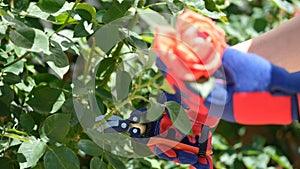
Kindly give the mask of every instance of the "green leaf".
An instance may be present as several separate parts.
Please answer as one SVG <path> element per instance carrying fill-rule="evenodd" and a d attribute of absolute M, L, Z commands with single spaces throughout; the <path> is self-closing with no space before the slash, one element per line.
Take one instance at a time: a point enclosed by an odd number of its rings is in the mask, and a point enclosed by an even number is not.
<path fill-rule="evenodd" d="M 40 73 L 38 74 L 33 77 L 36 85 L 41 85 L 46 83 L 49 87 L 54 88 L 62 88 L 64 84 L 61 80 L 58 79 L 55 75 L 47 73 Z"/>
<path fill-rule="evenodd" d="M 147 111 L 146 118 L 147 122 L 150 122 L 158 120 L 162 115 L 165 109 L 165 107 L 159 103 L 153 98 L 150 98 L 150 107 Z"/>
<path fill-rule="evenodd" d="M 48 66 L 55 72 L 57 76 L 59 76 L 62 80 L 64 76 L 69 70 L 70 65 L 69 67 L 69 65 L 65 67 L 59 67 L 54 64 L 55 63 L 51 61 L 47 61 Z"/>
<path fill-rule="evenodd" d="M 113 47 L 121 40 L 118 29 L 119 28 L 115 25 L 108 25 L 104 26 L 97 31 L 95 33 L 93 36 L 96 40 L 96 45 L 100 47 L 103 51 L 104 52 L 106 53 Z"/>
<path fill-rule="evenodd" d="M 124 28 L 122 30 L 121 28 L 122 35 L 123 33 L 124 38 L 128 39 L 129 44 L 134 48 L 136 49 L 143 50 L 147 50 L 148 48 L 147 44 L 146 43 L 142 38 L 141 36 L 134 32 Z"/>
<path fill-rule="evenodd" d="M 154 168 L 151 163 L 152 162 L 150 162 L 146 160 L 141 158 L 139 161 L 139 168 Z"/>
<path fill-rule="evenodd" d="M 205 8 L 210 11 L 220 11 L 213 0 L 205 0 Z"/>
<path fill-rule="evenodd" d="M 103 152 L 101 148 L 93 142 L 91 140 L 85 139 L 81 139 L 78 143 L 77 145 L 80 150 L 89 155 L 96 156 L 100 156 Z"/>
<path fill-rule="evenodd" d="M 172 1 L 167 1 L 167 5 L 169 10 L 174 14 L 177 14 L 184 9 L 184 3 L 179 0 L 174 0 Z"/>
<path fill-rule="evenodd" d="M 0 104 L 2 112 L 1 114 L 0 112 L 0 116 L 6 115 L 8 114 L 10 105 L 14 98 L 14 93 L 12 89 L 7 85 L 3 85 L 5 86 L 0 86 L 1 95 L 0 98 Z"/>
<path fill-rule="evenodd" d="M 41 86 L 34 88 L 30 95 L 31 96 L 28 101 L 27 103 L 33 108 L 33 110 L 39 113 L 44 114 L 50 113 L 53 107 L 61 93 L 61 90 L 55 89 L 56 88 L 51 88 L 47 86 Z"/>
<path fill-rule="evenodd" d="M 29 4 L 29 0 L 19 0 L 17 1 L 13 1 L 14 5 L 14 8 L 20 10 L 26 10 L 26 8 L 27 8 Z"/>
<path fill-rule="evenodd" d="M 34 137 L 30 137 L 30 142 L 23 142 L 20 147 L 19 146 L 18 153 L 22 153 L 26 160 L 26 162 L 23 162 L 19 163 L 21 169 L 22 168 L 26 168 L 35 166 L 39 160 L 43 155 L 46 149 L 46 143 Z"/>
<path fill-rule="evenodd" d="M 261 32 L 265 31 L 265 30 L 268 25 L 268 23 L 266 19 L 264 18 L 258 18 L 256 19 L 255 19 L 253 27 L 257 32 Z"/>
<path fill-rule="evenodd" d="M 0 11 L 0 12 L 3 16 L 2 15 L 3 19 L 2 17 L 4 23 L 7 25 L 13 26 L 15 28 L 28 28 L 26 24 L 12 17 L 6 13 L 3 13 L 3 11 Z"/>
<path fill-rule="evenodd" d="M 49 113 L 55 113 L 56 112 L 61 108 L 65 101 L 65 94 L 62 92 L 55 103 L 54 104 L 51 112 Z"/>
<path fill-rule="evenodd" d="M 52 53 L 49 55 L 44 55 L 45 60 L 48 61 L 52 61 L 56 66 L 60 68 L 65 67 L 69 65 L 69 61 L 67 57 L 63 51 L 62 50 L 61 46 L 56 42 L 55 41 L 51 41 L 50 52 Z"/>
<path fill-rule="evenodd" d="M 30 50 L 30 51 L 35 52 L 42 52 L 46 54 L 50 54 L 49 47 L 49 42 L 48 38 L 44 32 L 40 30 L 36 29 L 34 29 L 35 33 L 34 43 L 31 49 Z"/>
<path fill-rule="evenodd" d="M 102 160 L 98 157 L 93 157 L 90 162 L 90 169 L 108 169 L 107 164 Z"/>
<path fill-rule="evenodd" d="M 74 31 L 74 38 L 77 37 L 85 37 L 90 35 L 91 34 L 87 31 L 83 21 L 80 22 L 75 26 Z"/>
<path fill-rule="evenodd" d="M 50 14 L 43 11 L 42 11 L 40 7 L 38 7 L 38 4 L 34 3 L 30 3 L 30 4 L 27 10 L 26 10 L 29 16 L 36 18 L 38 18 L 42 20 L 47 20 L 47 19 L 50 15 Z"/>
<path fill-rule="evenodd" d="M 69 114 L 54 114 L 46 118 L 45 122 L 43 124 L 42 128 L 42 132 L 51 140 L 55 142 L 55 141 L 62 142 L 67 134 L 68 134 L 70 127 L 70 121 L 71 115 Z"/>
<path fill-rule="evenodd" d="M 65 2 L 65 0 L 39 0 L 38 6 L 41 7 L 39 8 L 45 12 L 50 13 L 54 13 L 61 9 L 63 6 Z"/>
<path fill-rule="evenodd" d="M 52 53 L 49 55 L 44 55 L 44 57 L 47 62 L 47 63 L 52 70 L 61 78 L 63 78 L 64 74 L 69 70 L 69 62 L 68 58 L 63 51 L 61 47 L 57 42 L 53 41 L 51 41 L 50 52 Z"/>
<path fill-rule="evenodd" d="M 113 97 L 111 93 L 112 92 L 110 92 L 103 88 L 96 88 L 95 90 L 96 96 L 103 100 L 106 100 L 111 102 L 113 101 Z"/>
<path fill-rule="evenodd" d="M 80 17 L 84 20 L 91 21 L 96 18 L 96 9 L 94 7 L 87 3 L 81 3 L 77 5 L 75 9 L 75 12 L 80 15 Z"/>
<path fill-rule="evenodd" d="M 115 58 L 111 57 L 112 58 L 105 58 L 102 60 L 101 61 L 98 68 L 97 73 L 98 80 L 104 80 L 109 76 L 110 76 L 112 72 L 114 72 L 116 68 L 116 64 L 117 60 Z"/>
<path fill-rule="evenodd" d="M 179 104 L 174 101 L 169 101 L 165 103 L 167 108 L 168 109 L 171 120 L 173 123 L 174 127 L 175 127 L 179 130 L 185 134 L 188 134 L 193 135 L 191 130 L 192 128 L 191 123 L 185 111 Z"/>
<path fill-rule="evenodd" d="M 112 5 L 104 14 L 102 18 L 102 20 L 104 23 L 108 23 L 112 21 L 122 17 L 125 16 L 125 15 L 129 8 L 133 5 L 134 1 L 135 0 L 123 0 L 122 3 L 120 3 L 116 0 L 113 0 Z"/>
<path fill-rule="evenodd" d="M 124 71 L 117 71 L 116 80 L 116 88 L 117 98 L 118 100 L 122 100 L 128 97 L 129 93 L 129 92 L 131 81 L 132 80 L 130 74 L 128 72 Z"/>
<path fill-rule="evenodd" d="M 28 114 L 26 113 L 22 113 L 20 116 L 20 123 L 23 128 L 27 131 L 30 131 L 34 128 L 35 122 L 32 117 Z"/>
<path fill-rule="evenodd" d="M 56 147 L 58 148 L 51 149 L 48 151 L 46 153 L 43 159 L 44 159 L 44 163 L 45 169 L 78 169 L 80 168 L 79 161 L 75 153 L 70 149 L 66 147 Z"/>
<path fill-rule="evenodd" d="M 14 74 L 10 72 L 6 72 L 8 73 L 4 73 L 3 78 L 3 82 L 10 85 L 19 83 L 20 81 L 21 83 L 21 78 L 17 75 Z"/>
<path fill-rule="evenodd" d="M 125 165 L 119 158 L 112 154 L 108 153 L 106 153 L 106 157 L 109 162 L 109 164 L 110 164 L 116 169 L 126 169 L 127 167 Z"/>
<path fill-rule="evenodd" d="M 15 28 L 17 29 L 12 29 L 9 33 L 9 37 L 14 44 L 21 47 L 30 49 L 33 46 L 35 37 L 35 33 L 34 29 L 30 28 Z"/>
<path fill-rule="evenodd" d="M 18 75 L 24 71 L 24 64 L 26 61 L 26 59 L 21 59 L 21 60 L 14 64 L 4 69 L 6 70 L 3 71 L 8 72 L 10 72 L 15 74 Z"/>
<path fill-rule="evenodd" d="M 254 136 L 253 139 L 253 147 L 255 147 L 257 149 L 262 149 L 266 143 L 266 138 L 259 136 Z"/>

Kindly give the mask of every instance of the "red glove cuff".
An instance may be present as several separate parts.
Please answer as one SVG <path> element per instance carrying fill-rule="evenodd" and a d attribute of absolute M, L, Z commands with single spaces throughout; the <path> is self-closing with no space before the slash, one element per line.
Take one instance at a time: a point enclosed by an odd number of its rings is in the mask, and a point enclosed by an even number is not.
<path fill-rule="evenodd" d="M 237 122 L 243 124 L 256 125 L 277 124 L 284 125 L 292 123 L 292 112 L 291 114 L 292 101 L 290 96 L 276 96 L 272 95 L 268 92 L 260 92 L 246 93 L 243 92 L 234 94 L 233 99 L 233 108 L 234 116 Z M 299 98 L 299 94 L 298 97 Z"/>

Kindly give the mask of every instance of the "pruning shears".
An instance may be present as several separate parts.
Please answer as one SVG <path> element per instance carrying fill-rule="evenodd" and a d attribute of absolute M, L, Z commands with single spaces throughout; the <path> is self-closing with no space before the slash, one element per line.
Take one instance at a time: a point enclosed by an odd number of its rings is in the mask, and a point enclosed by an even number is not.
<path fill-rule="evenodd" d="M 147 111 L 141 111 L 137 110 L 131 113 L 129 119 L 122 119 L 121 117 L 114 115 L 108 118 L 108 119 L 105 123 L 96 129 L 100 132 L 109 133 L 123 133 L 128 134 L 136 141 L 144 144 L 150 147 L 158 145 L 164 145 L 176 150 L 181 150 L 190 152 L 196 154 L 200 156 L 206 156 L 212 154 L 212 150 L 207 150 L 204 152 L 198 147 L 182 143 L 181 142 L 160 136 L 156 136 L 152 133 L 154 133 L 155 125 L 160 125 L 156 123 L 158 121 L 146 123 L 140 123 L 141 119 L 147 116 L 146 115 Z M 98 122 L 104 119 L 106 115 L 102 115 L 95 118 L 95 122 Z"/>

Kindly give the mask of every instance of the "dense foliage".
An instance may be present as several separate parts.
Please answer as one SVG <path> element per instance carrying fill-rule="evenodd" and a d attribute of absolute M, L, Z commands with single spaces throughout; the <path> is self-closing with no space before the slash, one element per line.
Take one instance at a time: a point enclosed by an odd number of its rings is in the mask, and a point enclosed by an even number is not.
<path fill-rule="evenodd" d="M 255 0 L 240 0 L 236 1 L 224 0 L 168 0 L 164 1 L 152 0 L 94 0 L 69 2 L 65 0 L 42 0 L 38 2 L 27 0 L 0 0 L 0 129 L 1 133 L 0 142 L 0 168 L 6 169 L 17 168 L 44 168 L 49 169 L 72 168 L 115 168 L 119 169 L 132 168 L 188 168 L 188 165 L 179 165 L 152 157 L 140 158 L 130 158 L 120 157 L 105 150 L 118 148 L 112 141 L 104 145 L 109 147 L 104 149 L 97 141 L 97 134 L 86 129 L 95 127 L 90 117 L 102 114 L 118 114 L 124 117 L 128 116 L 130 110 L 148 105 L 156 105 L 150 111 L 159 115 L 165 106 L 170 110 L 177 109 L 177 105 L 172 104 L 160 105 L 153 99 L 163 90 L 172 92 L 155 65 L 155 57 L 150 49 L 153 38 L 153 25 L 158 24 L 172 23 L 172 16 L 176 16 L 185 8 L 189 8 L 214 19 L 226 31 L 228 44 L 233 45 L 237 43 L 256 36 L 277 26 L 284 21 L 292 17 L 300 8 L 300 3 L 296 0 L 271 0 L 267 1 Z M 300 168 L 300 125 L 296 123 L 288 126 L 243 126 L 221 122 L 214 134 L 214 164 L 216 168 Z M 89 92 L 95 96 L 94 103 L 90 103 Z M 122 152 L 130 157 L 130 147 L 127 152 Z M 185 127 L 179 124 L 179 128 L 185 131 Z"/>

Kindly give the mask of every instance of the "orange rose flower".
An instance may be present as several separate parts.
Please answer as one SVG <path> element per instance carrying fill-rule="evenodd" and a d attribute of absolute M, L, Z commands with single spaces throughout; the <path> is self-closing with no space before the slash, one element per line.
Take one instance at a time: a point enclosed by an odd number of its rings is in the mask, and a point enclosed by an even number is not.
<path fill-rule="evenodd" d="M 221 66 L 221 57 L 224 51 L 227 46 L 224 33 L 211 19 L 190 10 L 185 10 L 177 19 L 175 28 L 165 26 L 157 27 L 155 34 L 153 49 L 159 56 L 162 61 L 168 68 L 168 72 L 180 79 L 190 81 L 196 80 L 201 77 L 209 77 Z"/>

